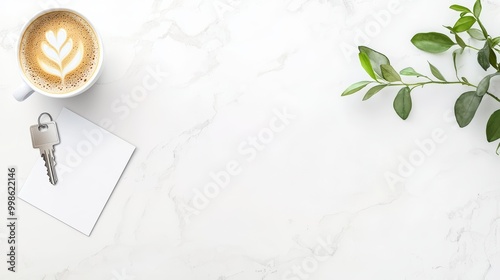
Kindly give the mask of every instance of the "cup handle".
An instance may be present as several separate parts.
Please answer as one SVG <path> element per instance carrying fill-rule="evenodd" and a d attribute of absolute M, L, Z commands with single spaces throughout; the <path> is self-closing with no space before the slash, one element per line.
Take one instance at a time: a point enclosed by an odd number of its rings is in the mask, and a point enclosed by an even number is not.
<path fill-rule="evenodd" d="M 25 100 L 26 99 L 34 92 L 32 88 L 25 83 L 24 83 L 18 87 L 14 92 L 13 95 L 16 100 L 20 102 Z"/>

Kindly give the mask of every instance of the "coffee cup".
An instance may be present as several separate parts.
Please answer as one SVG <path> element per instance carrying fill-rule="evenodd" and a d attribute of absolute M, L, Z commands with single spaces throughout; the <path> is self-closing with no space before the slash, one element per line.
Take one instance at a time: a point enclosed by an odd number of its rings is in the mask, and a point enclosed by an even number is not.
<path fill-rule="evenodd" d="M 58 98 L 66 98 L 78 95 L 89 89 L 96 81 L 101 73 L 103 61 L 103 47 L 101 38 L 91 23 L 82 15 L 75 11 L 68 9 L 57 8 L 43 11 L 34 16 L 22 29 L 17 46 L 17 61 L 24 84 L 19 87 L 13 94 L 16 100 L 22 101 L 29 97 L 34 91 L 49 97 Z"/>

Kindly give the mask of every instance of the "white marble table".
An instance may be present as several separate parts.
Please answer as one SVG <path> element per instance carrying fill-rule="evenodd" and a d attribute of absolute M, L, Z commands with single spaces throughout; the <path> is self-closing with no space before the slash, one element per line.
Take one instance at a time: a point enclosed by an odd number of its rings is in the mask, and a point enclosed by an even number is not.
<path fill-rule="evenodd" d="M 17 273 L 7 272 L 5 261 L 0 267 L 0 279 L 46 280 L 221 279 L 381 279 L 385 280 L 442 279 L 500 279 L 500 157 L 495 155 L 496 144 L 486 143 L 484 132 L 486 120 L 499 105 L 487 100 L 469 128 L 458 129 L 451 110 L 461 87 L 430 87 L 413 92 L 413 113 L 405 123 L 391 110 L 395 92 L 383 93 L 364 103 L 361 94 L 340 98 L 340 94 L 349 84 L 367 78 L 357 61 L 356 44 L 364 43 L 388 54 L 396 68 L 411 66 L 425 72 L 428 59 L 448 75 L 453 74 L 450 56 L 430 56 L 415 49 L 408 41 L 416 31 L 443 31 L 441 25 L 452 24 L 456 15 L 446 9 L 453 1 L 365 0 L 291 0 L 277 1 L 209 0 L 83 1 L 43 0 L 35 1 L 3 1 L 0 5 L 0 96 L 2 129 L 0 154 L 2 183 L 8 165 L 16 165 L 21 187 L 38 157 L 32 150 L 28 128 L 42 111 L 57 113 L 65 106 L 138 147 L 90 237 L 86 236 L 19 200 L 18 256 Z M 53 100 L 37 94 L 20 104 L 10 96 L 21 81 L 16 65 L 14 44 L 23 23 L 39 10 L 57 6 L 76 9 L 92 20 L 101 33 L 106 48 L 105 67 L 101 79 L 88 93 L 71 99 Z M 485 25 L 498 26 L 499 3 L 484 0 Z M 7 228 L 0 226 L 0 251 L 6 260 Z M 0 217 L 6 216 L 6 190 L 0 193 Z M 154 86 L 144 89 L 145 80 L 154 81 Z M 399 176 L 395 182 L 386 180 L 391 175 Z M 471 6 L 472 0 L 459 2 Z"/>

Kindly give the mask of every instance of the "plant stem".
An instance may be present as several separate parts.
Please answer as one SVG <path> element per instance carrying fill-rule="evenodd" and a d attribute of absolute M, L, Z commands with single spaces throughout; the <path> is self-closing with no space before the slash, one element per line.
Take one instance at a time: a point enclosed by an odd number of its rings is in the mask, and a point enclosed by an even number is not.
<path fill-rule="evenodd" d="M 477 17 L 473 16 L 476 18 L 477 22 L 479 25 L 482 31 L 485 38 L 488 38 L 488 31 L 487 33 L 486 29 L 479 18 L 480 17 Z"/>
<path fill-rule="evenodd" d="M 395 84 L 396 83 L 390 83 L 386 85 L 389 86 L 406 86 L 415 88 L 417 87 L 424 86 L 430 84 L 458 84 L 470 86 L 478 88 L 477 87 L 477 86 L 472 85 L 472 84 L 461 81 L 455 81 L 451 82 L 445 81 L 439 81 L 431 80 L 427 82 L 413 83 L 405 83 L 403 82 Z"/>
<path fill-rule="evenodd" d="M 450 81 L 452 82 L 446 81 L 439 81 L 431 80 L 427 82 L 413 83 L 403 83 L 405 82 L 397 83 L 392 83 L 384 84 L 389 87 L 404 86 L 409 87 L 411 91 L 412 90 L 418 87 L 422 87 L 426 85 L 432 84 L 449 85 L 454 84 L 458 84 L 467 86 L 475 88 L 477 88 L 477 86 L 473 84 L 467 82 L 461 81 Z M 500 98 L 488 92 L 486 94 L 488 95 L 495 100 L 500 103 Z"/>
<path fill-rule="evenodd" d="M 498 102 L 500 102 L 500 99 L 496 96 L 488 92 L 486 94 L 493 98 L 494 99 Z"/>
<path fill-rule="evenodd" d="M 470 48 L 477 51 L 480 51 L 480 49 L 469 45 L 466 45 L 466 47 Z"/>

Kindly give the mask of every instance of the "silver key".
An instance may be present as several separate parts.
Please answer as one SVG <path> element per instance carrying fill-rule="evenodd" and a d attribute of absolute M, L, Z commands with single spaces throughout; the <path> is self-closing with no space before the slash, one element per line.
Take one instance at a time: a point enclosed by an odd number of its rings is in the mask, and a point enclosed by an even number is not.
<path fill-rule="evenodd" d="M 38 120 L 38 124 L 30 127 L 33 148 L 36 148 L 40 150 L 40 153 L 45 162 L 45 165 L 47 169 L 47 174 L 49 178 L 49 182 L 54 186 L 58 181 L 55 169 L 56 164 L 54 154 L 54 146 L 60 143 L 59 135 L 57 125 L 53 120 L 49 113 L 42 113 Z M 43 115 L 48 115 L 50 118 L 50 122 L 41 123 L 40 120 Z"/>

